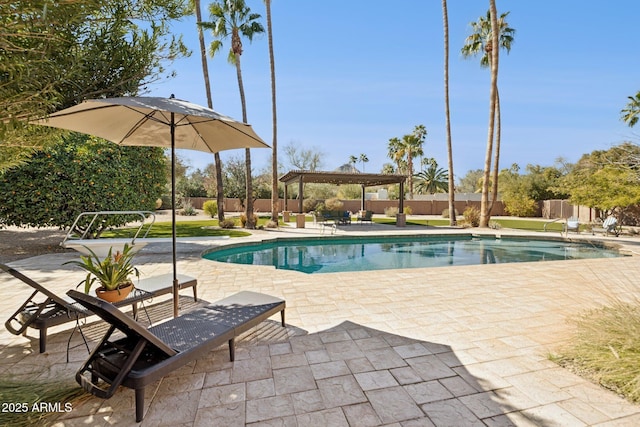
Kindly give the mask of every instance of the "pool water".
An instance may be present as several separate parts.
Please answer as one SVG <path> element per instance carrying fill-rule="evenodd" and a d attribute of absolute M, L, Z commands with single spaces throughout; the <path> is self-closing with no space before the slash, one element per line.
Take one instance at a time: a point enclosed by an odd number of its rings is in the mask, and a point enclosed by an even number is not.
<path fill-rule="evenodd" d="M 270 265 L 280 269 L 292 270 L 312 274 L 322 273 L 451 266 L 483 264 L 566 260 L 625 256 L 615 250 L 597 246 L 593 243 L 577 243 L 558 240 L 549 240 L 463 236 L 452 236 L 368 237 L 342 238 L 329 237 L 305 239 L 283 239 L 270 242 L 213 249 L 204 254 L 204 258 L 220 262 L 254 265 Z"/>

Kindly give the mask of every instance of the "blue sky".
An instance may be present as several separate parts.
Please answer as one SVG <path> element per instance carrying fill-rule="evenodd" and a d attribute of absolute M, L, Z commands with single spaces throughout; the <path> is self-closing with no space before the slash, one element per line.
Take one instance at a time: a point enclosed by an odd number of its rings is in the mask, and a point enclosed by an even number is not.
<path fill-rule="evenodd" d="M 332 170 L 347 162 L 351 155 L 366 154 L 370 161 L 364 165 L 365 172 L 379 172 L 388 161 L 387 152 L 388 139 L 409 133 L 420 123 L 429 130 L 423 152 L 446 168 L 447 161 L 443 79 L 443 38 L 441 1 L 409 0 L 394 2 L 374 0 L 327 0 L 320 2 L 293 0 L 272 0 L 272 10 L 278 105 L 278 146 L 284 169 L 289 169 L 282 147 L 291 144 L 323 153 L 323 170 Z M 507 21 L 516 32 L 511 54 L 501 51 L 499 70 L 502 117 L 501 169 L 516 163 L 523 169 L 528 163 L 550 167 L 559 156 L 574 163 L 581 155 L 629 140 L 638 142 L 637 132 L 620 121 L 620 110 L 626 105 L 627 97 L 640 90 L 640 58 L 635 30 L 640 9 L 638 0 L 618 0 L 607 3 L 572 0 L 496 0 L 499 13 L 510 11 Z M 463 59 L 459 51 L 470 32 L 470 23 L 487 12 L 489 1 L 449 1 L 451 119 L 455 177 L 459 179 L 469 170 L 483 167 L 487 136 L 490 72 L 479 67 L 479 58 Z M 245 42 L 242 63 L 249 122 L 264 140 L 271 145 L 271 97 L 267 34 Z M 176 71 L 178 77 L 151 85 L 149 95 L 175 97 L 206 105 L 194 19 L 178 23 L 174 28 L 195 53 L 189 58 L 177 60 L 169 68 Z M 213 90 L 214 109 L 237 120 L 242 118 L 235 69 L 225 60 L 230 42 L 225 40 L 221 55 L 208 61 Z M 213 155 L 184 150 L 179 154 L 195 169 L 213 162 Z M 251 150 L 255 173 L 262 171 L 270 162 L 271 150 Z M 266 29 L 264 1 L 246 0 L 253 11 L 261 14 Z M 221 152 L 223 161 L 231 156 L 243 158 L 244 150 Z M 203 19 L 208 20 L 208 10 L 203 10 Z M 207 44 L 213 39 L 206 33 Z"/>

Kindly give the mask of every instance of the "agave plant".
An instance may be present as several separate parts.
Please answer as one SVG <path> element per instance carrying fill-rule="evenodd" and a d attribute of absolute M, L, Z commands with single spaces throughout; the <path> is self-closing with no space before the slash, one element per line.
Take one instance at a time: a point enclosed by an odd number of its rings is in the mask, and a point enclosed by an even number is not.
<path fill-rule="evenodd" d="M 139 270 L 131 264 L 135 253 L 132 246 L 125 244 L 122 252 L 118 251 L 112 253 L 113 248 L 110 248 L 106 257 L 102 259 L 92 250 L 87 247 L 90 255 L 80 257 L 81 261 L 75 260 L 69 261 L 63 264 L 73 264 L 87 271 L 87 277 L 78 284 L 84 283 L 84 292 L 88 294 L 93 284 L 97 281 L 106 290 L 118 290 L 121 285 L 131 282 L 130 276 L 133 274 L 139 278 Z"/>

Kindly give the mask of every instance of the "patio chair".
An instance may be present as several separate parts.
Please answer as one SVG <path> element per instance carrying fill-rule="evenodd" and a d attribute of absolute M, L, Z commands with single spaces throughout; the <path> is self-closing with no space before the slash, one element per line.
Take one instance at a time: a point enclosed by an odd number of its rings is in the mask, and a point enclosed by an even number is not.
<path fill-rule="evenodd" d="M 231 361 L 234 361 L 235 337 L 280 311 L 283 328 L 285 324 L 284 313 L 286 301 L 264 294 L 244 291 L 213 304 L 187 313 L 147 329 L 112 305 L 91 296 L 72 290 L 66 294 L 111 325 L 108 331 L 76 374 L 76 380 L 85 390 L 100 398 L 110 398 L 121 385 L 135 390 L 136 422 L 141 422 L 144 417 L 144 401 L 145 387 L 194 360 L 201 357 L 222 344 L 228 342 Z M 121 331 L 125 337 L 110 340 L 115 331 Z"/>
<path fill-rule="evenodd" d="M 35 290 L 30 296 L 9 318 L 5 323 L 6 329 L 14 335 L 26 334 L 26 330 L 30 327 L 39 330 L 39 352 L 43 354 L 46 350 L 48 328 L 70 322 L 76 322 L 81 318 L 86 317 L 89 313 L 80 306 L 75 305 L 73 300 L 68 300 L 55 294 L 40 284 L 16 270 L 4 264 L 0 264 L 0 269 L 20 280 Z"/>
<path fill-rule="evenodd" d="M 616 237 L 619 236 L 620 230 L 617 219 L 613 216 L 608 216 L 605 220 L 602 225 L 606 235 L 610 233 L 615 235 Z"/>
<path fill-rule="evenodd" d="M 573 217 L 568 218 L 565 225 L 565 230 L 568 234 L 569 231 L 574 231 L 579 234 L 579 221 L 577 217 L 571 216 Z"/>
<path fill-rule="evenodd" d="M 28 327 L 39 330 L 39 352 L 43 354 L 46 350 L 48 328 L 64 324 L 68 322 L 75 322 L 91 314 L 84 308 L 65 296 L 60 296 L 52 292 L 41 284 L 5 264 L 0 264 L 0 270 L 7 272 L 35 290 L 27 299 L 9 318 L 5 323 L 6 329 L 14 335 L 26 334 Z M 146 292 L 152 296 L 158 296 L 172 292 L 172 274 L 147 277 L 135 284 L 136 288 Z M 195 301 L 197 301 L 197 280 L 190 276 L 178 274 L 179 289 L 192 287 Z M 135 316 L 139 296 L 132 295 L 127 299 L 120 302 L 116 306 L 132 305 Z"/>
<path fill-rule="evenodd" d="M 359 212 L 356 218 L 359 223 L 362 224 L 363 222 L 367 222 L 372 223 L 372 219 L 373 211 L 367 210 L 363 211 L 359 211 Z"/>

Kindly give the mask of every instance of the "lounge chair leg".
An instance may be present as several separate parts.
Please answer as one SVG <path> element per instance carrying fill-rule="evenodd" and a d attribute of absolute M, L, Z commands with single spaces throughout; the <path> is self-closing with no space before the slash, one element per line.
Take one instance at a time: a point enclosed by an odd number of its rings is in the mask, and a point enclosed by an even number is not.
<path fill-rule="evenodd" d="M 198 301 L 197 296 L 197 289 L 195 284 L 193 287 L 193 289 L 194 301 L 196 302 Z"/>
<path fill-rule="evenodd" d="M 234 361 L 235 357 L 235 338 L 231 338 L 229 341 L 229 345 L 230 359 L 232 361 Z"/>
<path fill-rule="evenodd" d="M 144 402 L 145 390 L 144 388 L 140 388 L 135 390 L 136 417 L 136 422 L 140 422 L 143 420 L 144 416 Z"/>
<path fill-rule="evenodd" d="M 43 354 L 46 350 L 47 329 L 48 328 L 44 327 L 39 330 L 39 337 L 40 335 L 39 342 L 39 352 Z"/>
<path fill-rule="evenodd" d="M 284 308 L 281 312 L 281 321 L 282 327 L 283 327 L 287 326 L 285 324 L 285 312 Z"/>

